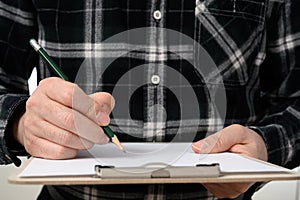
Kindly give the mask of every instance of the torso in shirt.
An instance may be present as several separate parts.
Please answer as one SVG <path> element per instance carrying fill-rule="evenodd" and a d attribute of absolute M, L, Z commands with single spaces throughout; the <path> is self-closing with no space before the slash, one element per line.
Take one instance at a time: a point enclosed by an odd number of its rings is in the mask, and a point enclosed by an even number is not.
<path fill-rule="evenodd" d="M 35 0 L 35 4 L 38 13 L 39 27 L 39 41 L 64 70 L 71 79 L 84 87 L 87 93 L 99 91 L 105 91 L 116 94 L 116 108 L 112 114 L 111 127 L 119 134 L 122 141 L 171 141 L 176 134 L 181 135 L 179 140 L 190 140 L 197 132 L 196 140 L 220 129 L 224 126 L 235 123 L 250 125 L 259 119 L 264 111 L 261 93 L 259 71 L 265 55 L 265 31 L 268 5 L 268 0 L 204 1 L 159 0 L 147 1 L 134 0 L 122 1 L 98 0 L 76 1 L 65 0 L 61 1 L 43 1 Z M 196 59 L 199 46 L 204 48 L 217 67 L 203 74 L 197 70 L 202 66 L 196 66 L 186 60 L 185 56 Z M 210 110 L 211 91 L 220 85 L 224 86 L 226 92 L 225 101 L 223 96 L 220 105 L 226 106 L 226 116 L 219 116 Z M 119 35 L 126 31 L 149 27 L 141 37 L 146 41 L 142 44 L 135 44 L 141 39 L 124 38 L 124 41 L 117 40 Z M 189 38 L 197 44 L 185 41 L 171 42 L 168 29 Z M 53 75 L 45 65 L 40 62 L 39 78 L 43 78 Z M 171 82 L 168 70 L 178 72 L 177 82 Z M 197 99 L 196 104 L 192 103 L 189 107 L 184 107 L 192 97 Z M 153 83 L 152 79 L 154 75 L 159 78 L 158 83 Z M 181 84 L 184 77 L 189 82 L 185 85 Z M 186 93 L 191 87 L 195 93 Z M 116 84 L 121 93 L 116 93 Z M 203 64 L 201 59 L 196 65 Z M 155 16 L 158 12 L 162 15 Z"/>

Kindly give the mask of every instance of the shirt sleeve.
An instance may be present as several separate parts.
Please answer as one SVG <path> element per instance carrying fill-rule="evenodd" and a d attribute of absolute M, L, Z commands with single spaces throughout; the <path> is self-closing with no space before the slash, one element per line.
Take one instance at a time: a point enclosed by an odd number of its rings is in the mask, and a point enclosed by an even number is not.
<path fill-rule="evenodd" d="M 300 165 L 300 80 L 300 25 L 299 21 L 300 17 L 300 1 L 296 0 L 285 0 L 279 10 L 272 12 L 271 20 L 267 21 L 267 31 L 266 35 L 267 39 L 267 49 L 266 58 L 261 68 L 260 76 L 262 91 L 262 97 L 264 100 L 264 107 L 268 107 L 268 111 L 256 127 L 251 127 L 261 135 L 265 141 L 267 146 L 269 162 L 289 168 L 293 168 Z"/>
<path fill-rule="evenodd" d="M 29 96 L 28 93 L 28 79 L 37 62 L 37 58 L 34 52 L 30 47 L 28 40 L 37 37 L 37 28 L 35 7 L 30 0 L 0 0 L 0 22 L 1 26 L 0 33 L 0 164 L 8 164 L 12 162 L 19 166 L 20 160 L 15 156 L 27 154 L 26 153 L 25 149 L 12 138 L 12 132 L 11 128 L 12 120 L 16 115 L 16 114 L 25 111 L 25 103 Z"/>

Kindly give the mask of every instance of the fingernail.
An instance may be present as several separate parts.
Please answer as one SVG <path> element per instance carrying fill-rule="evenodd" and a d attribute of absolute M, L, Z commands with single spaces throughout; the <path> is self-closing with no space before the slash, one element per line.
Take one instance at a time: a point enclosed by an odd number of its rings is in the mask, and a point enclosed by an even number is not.
<path fill-rule="evenodd" d="M 192 147 L 195 152 L 196 153 L 200 153 L 200 148 L 198 147 L 194 144 L 192 144 Z"/>
<path fill-rule="evenodd" d="M 96 115 L 96 119 L 99 125 L 107 125 L 109 122 L 109 118 L 107 114 L 102 112 L 100 112 Z"/>
<path fill-rule="evenodd" d="M 113 97 L 111 100 L 111 108 L 114 108 L 115 104 L 115 99 Z"/>
<path fill-rule="evenodd" d="M 195 145 L 196 144 L 192 144 L 192 146 L 194 149 L 196 153 L 208 153 L 209 146 L 207 142 L 205 142 L 205 141 L 201 143 L 200 147 Z"/>

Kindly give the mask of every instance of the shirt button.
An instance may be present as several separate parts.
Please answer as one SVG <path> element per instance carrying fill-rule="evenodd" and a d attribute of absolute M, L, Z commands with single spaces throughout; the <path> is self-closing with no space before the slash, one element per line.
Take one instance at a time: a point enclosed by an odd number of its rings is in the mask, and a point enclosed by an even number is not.
<path fill-rule="evenodd" d="M 159 84 L 160 80 L 160 77 L 157 75 L 153 75 L 151 78 L 151 82 L 156 85 Z"/>
<path fill-rule="evenodd" d="M 159 20 L 161 19 L 162 15 L 160 11 L 159 10 L 155 10 L 157 11 L 154 11 L 153 15 L 154 19 Z"/>

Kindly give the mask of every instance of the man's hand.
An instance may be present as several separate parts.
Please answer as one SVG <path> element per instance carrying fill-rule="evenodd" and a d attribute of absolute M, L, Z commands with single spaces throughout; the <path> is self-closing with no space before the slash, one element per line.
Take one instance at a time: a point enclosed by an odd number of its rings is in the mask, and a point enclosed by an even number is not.
<path fill-rule="evenodd" d="M 212 135 L 211 135 L 204 139 L 194 143 L 192 147 L 194 152 L 207 154 L 208 153 L 230 152 L 244 155 L 259 159 L 265 161 L 268 159 L 266 146 L 262 138 L 257 133 L 252 130 L 247 128 L 240 125 L 232 125 Z M 223 184 L 216 183 L 204 184 L 204 185 L 212 194 L 218 198 L 235 198 L 241 194 L 247 191 L 254 183 L 221 183 Z"/>
<path fill-rule="evenodd" d="M 102 92 L 94 94 L 90 96 L 86 95 L 77 85 L 58 78 L 48 78 L 41 81 L 39 85 L 26 104 L 26 111 L 15 125 L 14 137 L 19 141 L 32 156 L 40 157 L 50 159 L 66 159 L 76 157 L 78 149 L 89 149 L 95 144 L 102 143 L 106 143 L 110 140 L 104 133 L 101 127 L 109 124 L 110 120 L 109 115 L 114 105 L 114 100 L 110 94 Z"/>

